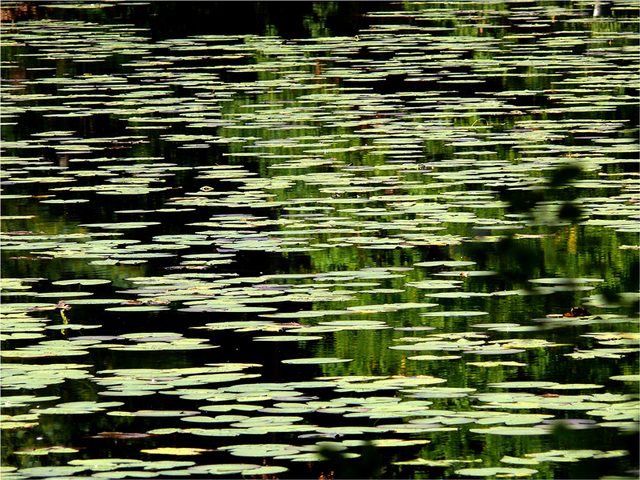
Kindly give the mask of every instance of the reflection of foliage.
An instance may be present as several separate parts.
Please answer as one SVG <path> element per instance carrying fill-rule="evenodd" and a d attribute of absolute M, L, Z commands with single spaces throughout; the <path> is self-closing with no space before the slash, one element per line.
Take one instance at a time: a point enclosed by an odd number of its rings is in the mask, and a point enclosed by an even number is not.
<path fill-rule="evenodd" d="M 578 178 L 582 171 L 581 167 L 576 164 L 565 164 L 553 170 L 545 185 L 537 188 L 511 188 L 507 186 L 496 187 L 501 200 L 508 202 L 508 211 L 515 213 L 526 213 L 535 219 L 536 207 L 553 202 L 562 202 L 555 213 L 557 220 L 577 221 L 582 215 L 582 209 L 573 202 L 577 195 L 570 185 L 572 181 Z"/>
<path fill-rule="evenodd" d="M 269 24 L 265 26 L 264 35 L 269 36 L 277 36 L 278 34 L 278 30 L 276 26 L 271 24 Z"/>
<path fill-rule="evenodd" d="M 307 15 L 304 17 L 303 24 L 305 28 L 309 33 L 312 38 L 323 37 L 329 36 L 331 33 L 326 24 L 328 17 L 337 14 L 338 8 L 336 2 L 313 2 L 313 15 Z"/>
<path fill-rule="evenodd" d="M 323 478 L 384 478 L 382 469 L 385 463 L 383 454 L 372 443 L 367 443 L 360 448 L 361 456 L 355 459 L 346 457 L 344 454 L 327 446 L 319 450 L 320 455 L 326 458 L 334 470 L 332 475 Z"/>
<path fill-rule="evenodd" d="M 488 244 L 482 243 L 478 243 L 470 244 L 467 250 L 469 257 L 475 259 L 479 264 L 495 270 L 508 283 L 512 282 L 516 285 L 526 288 L 528 280 L 535 277 L 540 270 L 539 265 L 538 249 L 524 243 L 511 236 L 506 236 L 497 242 Z"/>
<path fill-rule="evenodd" d="M 239 190 L 225 183 L 217 193 L 229 201 L 199 210 L 205 215 L 251 210 L 265 192 L 275 201 L 255 208 L 275 223 L 222 222 L 231 236 L 269 235 L 271 227 L 294 237 L 310 236 L 315 252 L 282 255 L 291 260 L 272 267 L 256 252 L 254 268 L 300 273 L 302 263 L 315 273 L 382 267 L 409 267 L 401 279 L 381 280 L 380 289 L 326 282 L 326 290 L 351 294 L 354 300 L 309 300 L 312 309 L 340 309 L 354 306 L 417 303 L 434 294 L 404 284 L 453 273 L 444 268 L 431 270 L 413 266 L 424 260 L 467 258 L 476 262 L 472 270 L 497 270 L 496 276 L 459 276 L 461 285 L 427 312 L 479 311 L 487 317 L 421 316 L 422 309 L 354 314 L 352 318 L 381 321 L 390 327 L 430 327 L 441 333 L 471 331 L 483 322 L 501 324 L 521 321 L 525 327 L 549 313 L 562 313 L 585 298 L 583 291 L 556 291 L 553 295 L 517 296 L 511 290 L 530 287 L 533 278 L 596 276 L 604 281 L 597 290 L 612 302 L 621 291 L 638 289 L 637 250 L 620 248 L 632 234 L 599 225 L 580 224 L 579 190 L 572 184 L 584 171 L 574 163 L 543 171 L 535 167 L 560 161 L 553 151 L 584 158 L 585 171 L 602 158 L 596 148 L 568 144 L 580 135 L 624 134 L 620 125 L 580 125 L 568 135 L 556 118 L 564 113 L 531 109 L 575 102 L 598 105 L 586 95 L 549 95 L 553 80 L 560 93 L 574 87 L 547 73 L 549 65 L 522 64 L 509 42 L 498 48 L 477 48 L 484 36 L 501 40 L 508 29 L 490 29 L 495 14 L 510 22 L 511 3 L 484 3 L 474 6 L 478 18 L 471 24 L 469 15 L 452 13 L 448 4 L 405 3 L 405 10 L 436 9 L 443 19 L 410 17 L 411 25 L 457 28 L 465 43 L 448 44 L 443 33 L 424 37 L 434 53 L 433 65 L 456 74 L 472 72 L 493 82 L 470 95 L 461 89 L 462 97 L 442 95 L 385 95 L 367 90 L 355 96 L 335 88 L 351 76 L 380 70 L 393 77 L 395 68 L 432 66 L 432 59 L 413 62 L 414 47 L 410 35 L 368 32 L 359 39 L 338 39 L 321 51 L 279 38 L 246 36 L 239 53 L 250 62 L 246 68 L 218 70 L 226 84 L 205 85 L 209 77 L 179 77 L 165 84 L 181 95 L 191 86 L 208 102 L 216 92 L 226 97 L 219 111 L 223 123 L 190 123 L 206 103 L 176 119 L 189 121 L 184 125 L 171 125 L 178 131 L 197 128 L 208 145 L 220 145 L 199 160 L 205 167 L 214 162 L 241 164 L 260 178 L 239 180 Z M 528 367 L 506 366 L 483 368 L 467 364 L 471 353 L 459 360 L 417 361 L 408 359 L 406 352 L 385 348 L 404 336 L 429 335 L 421 331 L 384 330 L 336 332 L 310 348 L 323 357 L 354 358 L 353 362 L 321 367 L 327 375 L 433 375 L 448 379 L 447 385 L 485 389 L 487 384 L 525 375 L 540 379 L 574 380 L 581 373 L 561 355 L 569 349 L 531 349 L 515 357 Z M 63 257 L 45 261 L 5 261 L 4 275 L 56 279 L 63 275 L 111 278 L 115 287 L 125 284 L 127 278 L 152 275 L 156 266 L 90 265 L 83 258 Z M 478 458 L 496 466 L 504 454 L 515 455 L 546 448 L 539 439 L 469 438 L 465 429 L 434 440 L 426 453 L 432 459 Z M 64 235 L 87 233 L 66 215 L 31 200 L 15 200 L 8 205 L 10 215 L 37 214 L 37 218 L 11 228 Z M 305 7 L 304 27 L 313 38 L 330 36 L 329 21 L 341 5 L 324 1 Z M 165 147 L 170 142 L 153 136 L 152 143 L 135 147 L 141 156 L 164 156 L 189 168 L 198 165 L 193 156 Z M 637 358 L 625 364 L 605 361 L 588 366 L 587 380 L 597 382 L 637 366 Z M 70 424 L 44 417 L 40 429 L 50 437 L 71 443 Z M 106 202 L 92 202 L 77 220 L 90 216 L 113 222 L 115 195 Z M 429 228 L 436 225 L 471 246 L 428 244 Z M 284 17 L 295 18 L 290 10 L 287 15 L 259 16 L 267 35 L 286 35 Z M 20 76 L 34 75 L 35 57 L 16 57 L 11 46 L 5 55 L 19 65 Z M 435 408 L 469 410 L 478 404 L 470 398 L 435 401 Z M 364 48 L 368 34 L 370 47 L 383 49 L 383 40 L 393 38 L 393 60 L 389 63 Z M 538 333 L 551 341 L 587 342 L 568 329 Z M 593 30 L 622 32 L 634 23 L 588 22 Z M 362 469 L 358 460 L 342 467 L 361 467 L 355 473 L 336 469 L 336 476 L 364 477 L 378 473 Z M 587 39 L 594 53 L 608 51 L 611 36 Z M 74 76 L 79 65 L 59 59 L 58 73 Z M 175 7 L 196 20 L 206 22 L 208 5 L 197 11 Z M 187 224 L 181 212 L 175 226 L 166 220 L 164 227 L 177 235 Z M 523 228 L 524 235 L 507 234 L 498 238 L 492 227 Z M 589 80 L 596 93 L 615 88 L 598 77 Z M 84 435 L 114 424 L 106 421 L 82 425 Z M 188 194 L 194 193 L 190 174 L 175 180 Z M 569 80 L 580 80 L 606 64 L 597 62 Z M 360 69 L 340 71 L 357 50 Z M 161 200 L 144 194 L 144 206 L 157 209 Z M 477 100 L 493 87 L 500 101 Z M 24 184 L 19 193 L 36 193 L 43 186 Z M 154 119 L 177 123 L 154 106 Z M 562 12 L 548 26 L 561 34 Z M 625 171 L 618 164 L 602 164 L 608 173 Z M 277 165 L 296 157 L 306 166 Z M 620 38 L 615 44 L 630 49 L 631 38 Z M 152 232 L 139 237 L 155 249 Z M 196 364 L 203 358 L 184 355 L 180 360 Z M 607 195 L 595 187 L 580 196 Z M 167 48 L 190 49 L 198 45 L 167 44 Z M 543 219 L 546 206 L 560 207 Z M 583 115 L 606 118 L 601 112 L 587 111 Z M 331 233 L 321 228 L 339 226 L 343 231 Z M 250 23 L 252 15 L 238 16 L 239 22 Z M 29 121 L 30 131 L 47 130 Z M 474 230 L 487 232 L 487 238 L 474 237 Z M 550 479 L 552 474 L 544 466 L 539 474 Z M 281 215 L 280 205 L 297 207 Z M 494 339 L 512 334 L 490 331 Z M 370 216 L 361 215 L 363 206 L 374 211 Z M 508 206 L 495 201 L 495 189 Z M 609 149 L 607 156 L 630 151 Z M 301 319 L 302 324 L 313 326 L 315 319 Z M 519 45 L 534 50 L 533 40 Z M 315 213 L 326 213 L 325 220 L 317 220 Z M 408 17 L 394 15 L 388 23 Z M 619 110 L 608 115 L 626 118 Z M 536 222 L 521 221 L 523 213 Z M 206 57 L 207 69 L 216 57 Z M 537 150 L 546 160 L 536 162 Z M 172 21 L 183 29 L 188 22 Z M 189 63 L 204 60 L 191 55 Z M 147 79 L 148 70 L 136 72 Z M 575 50 L 584 46 L 563 44 Z"/>

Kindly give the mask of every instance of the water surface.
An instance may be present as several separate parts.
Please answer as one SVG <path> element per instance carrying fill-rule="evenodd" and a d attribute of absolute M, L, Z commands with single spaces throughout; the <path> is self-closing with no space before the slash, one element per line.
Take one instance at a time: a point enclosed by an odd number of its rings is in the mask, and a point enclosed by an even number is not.
<path fill-rule="evenodd" d="M 323 3 L 205 3 L 3 4 L 2 72 L 2 478 L 230 477 L 325 478 L 484 478 L 498 475 L 552 478 L 637 477 L 638 464 L 638 114 L 637 9 L 633 2 L 594 2 Z"/>

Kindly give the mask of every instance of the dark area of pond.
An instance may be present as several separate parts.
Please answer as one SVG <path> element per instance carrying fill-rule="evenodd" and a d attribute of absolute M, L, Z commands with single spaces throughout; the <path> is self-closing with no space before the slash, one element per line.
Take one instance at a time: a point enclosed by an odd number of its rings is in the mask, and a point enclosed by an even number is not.
<path fill-rule="evenodd" d="M 2 16 L 2 324 L 2 478 L 489 478 L 499 476 L 538 478 L 638 478 L 639 285 L 638 14 L 636 1 L 344 2 L 122 2 L 89 3 L 2 2 Z"/>

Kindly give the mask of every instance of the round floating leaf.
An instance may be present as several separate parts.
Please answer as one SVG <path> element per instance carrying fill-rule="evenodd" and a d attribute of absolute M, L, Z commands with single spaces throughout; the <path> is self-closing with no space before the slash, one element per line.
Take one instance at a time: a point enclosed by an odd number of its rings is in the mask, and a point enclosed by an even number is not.
<path fill-rule="evenodd" d="M 111 280 L 103 279 L 72 279 L 70 280 L 63 280 L 52 282 L 51 281 L 52 285 L 96 285 L 107 284 L 111 283 Z"/>
<path fill-rule="evenodd" d="M 94 471 L 111 471 L 122 467 L 127 468 L 143 467 L 147 464 L 144 461 L 135 459 L 113 458 L 98 458 L 96 459 L 77 459 L 67 462 L 71 465 L 76 465 L 84 467 Z"/>
<path fill-rule="evenodd" d="M 467 365 L 472 365 L 480 367 L 492 367 L 507 366 L 518 367 L 527 366 L 527 364 L 519 362 L 513 361 L 487 361 L 483 362 L 466 362 Z"/>
<path fill-rule="evenodd" d="M 202 412 L 196 411 L 190 411 L 168 410 L 140 410 L 135 412 L 117 411 L 113 411 L 106 413 L 109 415 L 120 416 L 143 417 L 181 417 L 194 415 L 198 415 Z"/>
<path fill-rule="evenodd" d="M 497 426 L 497 427 L 470 429 L 471 432 L 481 434 L 508 436 L 520 436 L 543 435 L 550 434 L 552 430 L 533 427 L 525 427 Z"/>
<path fill-rule="evenodd" d="M 191 448 L 159 447 L 161 448 L 149 449 L 145 449 L 141 450 L 141 453 L 153 454 L 172 455 L 182 456 L 193 455 L 198 455 L 204 452 L 208 452 L 212 451 L 211 449 L 195 448 Z"/>
<path fill-rule="evenodd" d="M 402 392 L 413 398 L 455 398 L 464 397 L 477 390 L 474 388 L 466 388 L 444 387 L 425 387 L 423 388 L 418 388 L 402 390 Z"/>
<path fill-rule="evenodd" d="M 273 457 L 283 455 L 291 455 L 300 452 L 300 449 L 292 445 L 280 444 L 247 444 L 243 445 L 231 445 L 233 446 L 220 447 L 219 450 L 229 450 L 231 455 L 240 456 L 265 457 Z"/>
<path fill-rule="evenodd" d="M 44 455 L 60 453 L 64 454 L 71 453 L 75 453 L 79 451 L 78 449 L 68 447 L 56 446 L 50 447 L 44 447 L 32 449 L 16 451 L 13 453 L 20 455 Z"/>
<path fill-rule="evenodd" d="M 440 289 L 459 288 L 463 282 L 459 280 L 422 280 L 424 281 L 408 282 L 405 284 L 408 286 L 412 286 L 416 288 L 425 289 Z"/>
<path fill-rule="evenodd" d="M 611 376 L 610 379 L 619 381 L 632 382 L 640 382 L 640 374 L 630 374 L 626 375 L 619 375 Z"/>
<path fill-rule="evenodd" d="M 289 470 L 287 467 L 277 466 L 263 466 L 256 469 L 249 470 L 251 475 L 260 476 L 271 476 L 276 474 L 285 472 Z"/>
<path fill-rule="evenodd" d="M 328 364 L 339 363 L 344 363 L 353 361 L 353 359 L 344 359 L 332 357 L 316 358 L 310 357 L 312 358 L 307 358 L 287 359 L 280 361 L 285 364 L 306 365 Z"/>
<path fill-rule="evenodd" d="M 18 470 L 18 473 L 30 477 L 48 478 L 55 477 L 72 476 L 78 473 L 87 470 L 87 468 L 82 466 L 52 466 L 48 467 L 29 467 Z"/>
<path fill-rule="evenodd" d="M 605 385 L 589 384 L 559 384 L 546 387 L 542 387 L 550 390 L 572 390 L 577 389 L 575 390 L 592 389 L 603 388 Z"/>
<path fill-rule="evenodd" d="M 500 460 L 500 462 L 509 464 L 522 465 L 536 465 L 541 463 L 540 461 L 533 458 L 527 458 L 515 457 L 504 455 Z"/>
<path fill-rule="evenodd" d="M 451 360 L 460 359 L 461 357 L 462 356 L 452 355 L 418 355 L 414 356 L 410 356 L 406 359 L 413 360 L 425 361 L 436 360 Z"/>
<path fill-rule="evenodd" d="M 604 282 L 604 280 L 599 278 L 563 278 L 556 277 L 552 278 L 541 278 L 528 280 L 532 283 L 536 283 L 548 285 L 554 285 L 569 286 L 590 283 L 597 283 Z"/>
<path fill-rule="evenodd" d="M 65 415 L 78 414 L 87 414 L 106 409 L 104 408 L 116 407 L 124 404 L 121 402 L 105 402 L 83 401 L 79 401 L 77 402 L 72 402 L 57 404 L 56 406 L 44 409 L 38 409 L 36 413 L 43 414 L 61 414 Z"/>
<path fill-rule="evenodd" d="M 218 429 L 189 428 L 188 428 L 189 429 L 183 429 L 182 432 L 200 436 L 226 437 L 233 437 L 238 436 L 245 431 L 237 428 L 233 429 L 228 428 Z"/>
<path fill-rule="evenodd" d="M 495 467 L 488 467 L 486 468 L 468 468 L 457 470 L 454 472 L 459 475 L 478 477 L 491 477 L 495 476 L 504 477 L 526 477 L 538 473 L 538 470 L 526 468 L 517 468 Z"/>
<path fill-rule="evenodd" d="M 277 460 L 289 460 L 295 462 L 315 462 L 324 461 L 328 459 L 320 452 L 312 452 L 310 453 L 301 453 L 290 455 L 285 455 L 274 457 Z M 360 454 L 347 452 L 340 455 L 344 459 L 351 459 L 360 457 Z"/>
<path fill-rule="evenodd" d="M 549 388 L 557 386 L 559 384 L 555 382 L 535 381 L 514 381 L 510 382 L 504 382 L 494 383 L 488 384 L 489 387 L 496 388 L 507 388 L 505 389 L 513 388 L 517 389 L 526 388 Z"/>
<path fill-rule="evenodd" d="M 261 465 L 251 464 L 217 464 L 213 465 L 200 465 L 192 467 L 187 470 L 190 473 L 220 475 L 240 475 L 251 474 L 251 472 L 262 467 Z"/>
<path fill-rule="evenodd" d="M 373 440 L 372 443 L 375 447 L 398 447 L 418 445 L 423 445 L 431 442 L 430 440 L 418 439 L 414 440 L 392 439 L 380 439 L 376 440 Z"/>
<path fill-rule="evenodd" d="M 414 266 L 431 268 L 436 267 L 464 267 L 473 265 L 477 262 L 469 261 L 455 261 L 437 261 L 419 262 L 414 264 Z"/>
<path fill-rule="evenodd" d="M 324 338 L 320 336 L 302 335 L 278 335 L 276 336 L 270 336 L 254 337 L 253 341 L 276 342 L 288 342 L 293 341 L 300 342 L 307 341 L 320 340 Z"/>

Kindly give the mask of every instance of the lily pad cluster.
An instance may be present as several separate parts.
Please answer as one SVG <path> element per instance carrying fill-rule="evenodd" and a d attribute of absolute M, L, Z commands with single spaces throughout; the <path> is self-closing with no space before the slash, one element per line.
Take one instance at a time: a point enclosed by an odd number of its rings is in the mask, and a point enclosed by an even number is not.
<path fill-rule="evenodd" d="M 386 472 L 398 476 L 488 477 L 554 475 L 567 464 L 608 460 L 635 469 L 619 446 L 564 444 L 557 432 L 589 438 L 638 433 L 638 318 L 632 311 L 639 298 L 633 269 L 638 260 L 637 6 L 626 0 L 521 5 L 517 2 L 415 3 L 386 5 L 364 16 L 369 25 L 352 35 L 288 38 L 275 32 L 220 35 L 214 32 L 166 38 L 110 13 L 132 10 L 152 19 L 145 3 L 39 4 L 41 17 L 2 23 L 2 294 L 2 427 L 7 446 L 2 478 L 216 476 L 329 478 L 324 461 L 370 464 L 367 451 L 390 453 Z M 127 441 L 129 458 L 111 452 L 119 440 Z M 21 6 L 1 5 L 8 18 Z"/>

